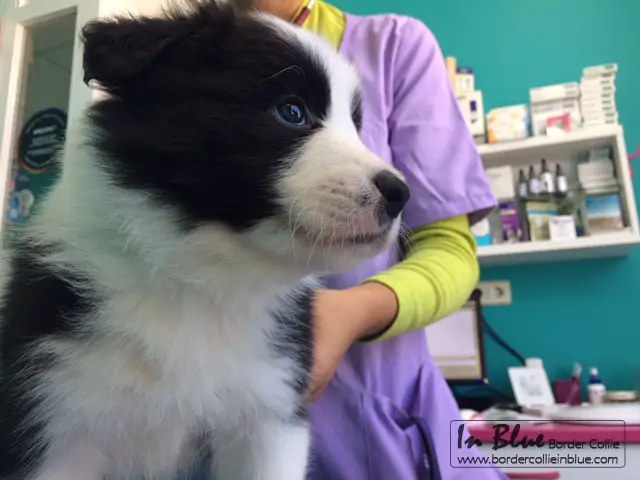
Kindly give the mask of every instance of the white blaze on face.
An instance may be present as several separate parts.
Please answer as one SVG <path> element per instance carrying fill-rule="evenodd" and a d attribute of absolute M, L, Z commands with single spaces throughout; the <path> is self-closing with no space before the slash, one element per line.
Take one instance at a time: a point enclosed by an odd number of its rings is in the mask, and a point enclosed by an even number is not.
<path fill-rule="evenodd" d="M 381 195 L 373 183 L 374 176 L 383 171 L 390 171 L 400 178 L 400 174 L 365 147 L 360 138 L 353 120 L 354 101 L 359 97 L 361 83 L 354 67 L 325 42 L 316 36 L 300 29 L 295 29 L 296 37 L 312 55 L 320 60 L 328 79 L 331 101 L 322 129 L 317 131 L 301 148 L 299 157 L 292 163 L 292 167 L 280 185 L 286 199 L 295 199 L 294 209 L 303 217 L 306 227 L 312 230 L 329 226 L 335 236 L 351 236 L 375 233 L 381 229 L 378 217 Z"/>
<path fill-rule="evenodd" d="M 377 174 L 388 171 L 401 180 L 401 175 L 369 150 L 362 142 L 353 119 L 354 104 L 360 96 L 360 80 L 354 67 L 323 40 L 311 33 L 269 16 L 257 14 L 272 24 L 292 41 L 300 42 L 309 55 L 313 56 L 324 72 L 330 91 L 330 102 L 321 128 L 315 130 L 299 148 L 289 166 L 276 181 L 276 188 L 282 201 L 283 218 L 279 222 L 288 222 L 287 243 L 302 258 L 329 266 L 337 264 L 341 267 L 374 255 L 386 248 L 395 240 L 399 227 L 399 218 L 389 219 L 384 217 L 384 199 L 373 181 Z M 259 229 L 262 240 L 270 236 L 274 245 L 280 241 L 277 236 L 265 234 L 269 225 L 264 225 Z"/>

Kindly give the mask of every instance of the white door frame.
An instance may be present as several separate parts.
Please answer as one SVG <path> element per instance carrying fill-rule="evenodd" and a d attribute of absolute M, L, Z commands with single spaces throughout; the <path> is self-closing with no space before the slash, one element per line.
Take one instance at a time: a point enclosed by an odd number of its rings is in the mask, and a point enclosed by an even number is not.
<path fill-rule="evenodd" d="M 0 184 L 0 239 L 4 232 L 7 194 L 19 130 L 23 121 L 22 110 L 28 69 L 29 41 L 28 29 L 42 24 L 57 17 L 63 16 L 76 12 L 76 39 L 74 43 L 68 113 L 69 125 L 73 125 L 83 110 L 92 100 L 92 91 L 83 84 L 82 59 L 82 45 L 78 40 L 81 27 L 88 21 L 100 14 L 100 0 L 5 0 L 0 27 Z"/>
<path fill-rule="evenodd" d="M 76 12 L 76 21 L 69 100 L 67 138 L 72 137 L 82 112 L 99 93 L 90 89 L 83 83 L 82 47 L 79 37 L 83 25 L 95 18 L 128 13 L 156 14 L 168 0 L 0 0 L 0 240 L 4 237 L 5 215 L 7 194 L 17 138 L 22 121 L 21 114 L 27 69 L 26 56 L 28 45 L 28 29 L 57 17 Z"/>

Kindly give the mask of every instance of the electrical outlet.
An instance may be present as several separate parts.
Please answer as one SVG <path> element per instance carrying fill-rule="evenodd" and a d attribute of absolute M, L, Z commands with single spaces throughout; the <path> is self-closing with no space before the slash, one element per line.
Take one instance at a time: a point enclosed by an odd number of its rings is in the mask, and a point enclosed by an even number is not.
<path fill-rule="evenodd" d="M 489 306 L 510 305 L 512 300 L 511 297 L 511 289 L 509 281 L 492 281 L 488 282 L 480 282 L 477 287 L 483 292 L 480 300 L 482 305 Z"/>

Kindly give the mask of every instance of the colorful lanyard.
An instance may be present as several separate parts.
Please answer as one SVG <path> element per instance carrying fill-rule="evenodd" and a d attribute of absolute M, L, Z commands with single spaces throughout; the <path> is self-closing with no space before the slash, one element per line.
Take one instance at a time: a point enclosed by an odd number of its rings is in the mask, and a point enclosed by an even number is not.
<path fill-rule="evenodd" d="M 294 24 L 301 27 L 304 23 L 308 17 L 316 1 L 317 0 L 310 0 L 310 1 L 301 11 L 298 15 L 293 21 L 293 25 Z"/>

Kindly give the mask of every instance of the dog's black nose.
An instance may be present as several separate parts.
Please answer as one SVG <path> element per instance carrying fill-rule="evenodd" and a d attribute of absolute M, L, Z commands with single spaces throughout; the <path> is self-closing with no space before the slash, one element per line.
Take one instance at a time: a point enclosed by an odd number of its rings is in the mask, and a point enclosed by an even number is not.
<path fill-rule="evenodd" d="M 410 192 L 408 187 L 405 182 L 400 179 L 392 173 L 387 171 L 379 172 L 373 179 L 373 182 L 384 198 L 384 208 L 389 218 L 393 219 L 397 218 L 408 201 L 410 197 Z"/>

